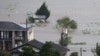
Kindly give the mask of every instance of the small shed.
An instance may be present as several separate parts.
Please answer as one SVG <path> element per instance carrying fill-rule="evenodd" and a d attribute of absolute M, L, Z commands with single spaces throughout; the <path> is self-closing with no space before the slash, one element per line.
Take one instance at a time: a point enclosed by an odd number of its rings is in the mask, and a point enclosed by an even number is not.
<path fill-rule="evenodd" d="M 34 20 L 37 22 L 37 21 L 41 21 L 45 22 L 46 16 L 44 15 L 33 15 Z"/>

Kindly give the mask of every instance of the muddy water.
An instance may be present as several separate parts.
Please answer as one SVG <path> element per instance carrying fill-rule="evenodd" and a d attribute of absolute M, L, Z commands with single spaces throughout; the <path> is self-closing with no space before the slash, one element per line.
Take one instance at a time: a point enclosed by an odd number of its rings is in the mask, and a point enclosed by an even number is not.
<path fill-rule="evenodd" d="M 85 42 L 88 44 L 84 46 L 82 45 L 77 45 L 79 46 L 73 45 L 69 45 L 70 50 L 71 49 L 75 49 L 74 47 L 78 48 L 77 50 L 81 47 L 85 49 L 89 49 L 89 50 L 95 46 L 95 43 L 100 41 L 100 13 L 100 1 L 98 0 L 10 0 L 8 1 L 4 0 L 0 0 L 0 21 L 13 21 L 17 23 L 24 23 L 26 18 L 27 18 L 27 15 L 26 15 L 28 11 L 32 11 L 34 14 L 35 12 L 41 5 L 41 4 L 45 1 L 51 13 L 51 15 L 48 19 L 49 23 L 50 22 L 47 26 L 48 27 L 35 27 L 35 38 L 41 41 L 42 42 L 49 41 L 53 41 L 57 43 L 59 41 L 60 37 L 60 33 L 54 29 L 55 24 L 57 19 L 62 18 L 64 16 L 69 16 L 70 18 L 75 20 L 78 24 L 78 29 L 73 32 L 72 32 L 68 34 L 73 37 L 72 40 L 72 42 Z M 87 51 L 88 52 L 84 52 L 83 56 L 89 55 L 87 56 L 94 56 L 89 54 L 91 54 L 91 52 Z M 89 32 L 89 34 L 84 34 L 84 30 L 85 32 L 85 33 Z"/>

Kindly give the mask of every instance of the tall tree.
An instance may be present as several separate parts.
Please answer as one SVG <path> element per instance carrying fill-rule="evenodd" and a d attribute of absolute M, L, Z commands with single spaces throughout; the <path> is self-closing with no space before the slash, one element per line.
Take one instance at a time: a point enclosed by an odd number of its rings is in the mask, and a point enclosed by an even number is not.
<path fill-rule="evenodd" d="M 45 20 L 48 20 L 46 19 L 50 16 L 50 12 L 47 7 L 45 3 L 45 1 L 41 6 L 36 12 L 35 14 L 38 15 L 45 15 L 46 16 Z"/>
<path fill-rule="evenodd" d="M 22 49 L 22 50 L 19 55 L 20 56 L 36 56 L 36 54 L 34 50 L 33 51 L 33 47 L 29 46 L 24 46 Z"/>
<path fill-rule="evenodd" d="M 50 42 L 46 42 L 42 47 L 42 48 L 39 53 L 40 55 L 38 56 L 60 56 L 59 52 L 53 50 L 52 47 L 52 43 Z"/>
<path fill-rule="evenodd" d="M 0 56 L 11 56 L 11 54 L 5 51 L 0 51 Z"/>

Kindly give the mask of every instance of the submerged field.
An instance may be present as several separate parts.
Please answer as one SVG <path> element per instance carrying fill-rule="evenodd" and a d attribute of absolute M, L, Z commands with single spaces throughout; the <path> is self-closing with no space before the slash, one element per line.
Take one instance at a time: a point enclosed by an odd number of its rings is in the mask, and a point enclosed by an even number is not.
<path fill-rule="evenodd" d="M 8 1 L 4 0 L 0 0 L 0 21 L 12 21 L 18 23 L 24 23 L 26 18 L 27 18 L 27 15 L 26 15 L 28 11 L 33 11 L 31 12 L 35 13 L 37 9 L 41 6 L 41 4 L 45 1 L 51 13 L 51 15 L 48 19 L 49 23 L 50 22 L 47 26 L 48 27 L 35 27 L 35 38 L 42 42 L 49 41 L 53 41 L 57 43 L 59 41 L 60 37 L 60 33 L 56 30 L 55 29 L 54 27 L 56 23 L 56 20 L 61 18 L 65 16 L 67 16 L 74 20 L 78 23 L 78 29 L 77 29 L 74 31 L 69 33 L 70 36 L 72 36 L 72 42 L 76 43 L 80 42 L 84 42 L 87 44 L 85 45 L 69 45 L 68 47 L 73 50 L 79 52 L 80 47 L 83 47 L 81 48 L 88 50 L 85 52 L 83 52 L 83 56 L 93 56 L 91 52 L 91 48 L 93 48 L 97 42 L 100 42 L 100 9 L 99 4 L 100 6 L 100 1 L 98 0 L 10 0 Z"/>

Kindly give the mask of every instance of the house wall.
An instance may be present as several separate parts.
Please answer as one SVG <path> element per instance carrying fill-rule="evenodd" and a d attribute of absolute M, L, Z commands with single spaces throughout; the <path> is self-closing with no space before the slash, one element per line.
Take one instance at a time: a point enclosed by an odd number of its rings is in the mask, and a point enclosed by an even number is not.
<path fill-rule="evenodd" d="M 0 50 L 9 50 L 15 47 L 17 47 L 14 45 L 18 44 L 16 45 L 18 46 L 24 43 L 25 39 L 25 35 L 24 37 L 26 31 L 0 31 Z"/>
<path fill-rule="evenodd" d="M 29 30 L 28 28 L 27 36 L 28 34 L 28 41 L 30 41 L 34 39 L 34 28 L 32 26 Z"/>

